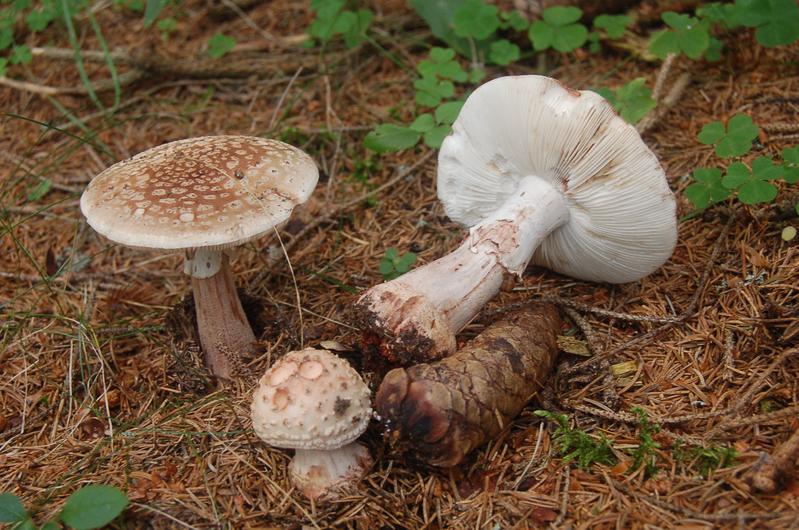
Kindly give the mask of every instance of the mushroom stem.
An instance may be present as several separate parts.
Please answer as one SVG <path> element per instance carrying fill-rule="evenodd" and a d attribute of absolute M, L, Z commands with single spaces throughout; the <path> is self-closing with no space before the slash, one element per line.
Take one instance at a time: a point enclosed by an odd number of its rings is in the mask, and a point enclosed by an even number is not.
<path fill-rule="evenodd" d="M 289 469 L 292 482 L 305 496 L 312 500 L 322 499 L 331 500 L 337 498 L 339 493 L 356 485 L 371 465 L 372 459 L 367 448 L 360 443 L 352 442 L 337 449 L 325 450 L 297 449 L 294 457 L 289 465 Z"/>
<path fill-rule="evenodd" d="M 456 350 L 455 334 L 466 325 L 499 290 L 506 273 L 521 275 L 542 240 L 569 219 L 569 211 L 562 193 L 540 177 L 530 176 L 520 181 L 514 194 L 491 216 L 471 228 L 469 236 L 455 251 L 396 279 L 373 287 L 362 295 L 356 305 L 360 322 L 365 330 L 365 343 L 378 345 L 379 352 L 392 363 L 405 364 L 434 360 Z"/>
<path fill-rule="evenodd" d="M 227 256 L 224 252 L 217 250 L 198 249 L 192 253 L 187 253 L 184 270 L 191 275 L 199 337 L 205 356 L 206 364 L 214 375 L 226 379 L 232 379 L 241 353 L 251 351 L 256 340 L 238 296 Z"/>

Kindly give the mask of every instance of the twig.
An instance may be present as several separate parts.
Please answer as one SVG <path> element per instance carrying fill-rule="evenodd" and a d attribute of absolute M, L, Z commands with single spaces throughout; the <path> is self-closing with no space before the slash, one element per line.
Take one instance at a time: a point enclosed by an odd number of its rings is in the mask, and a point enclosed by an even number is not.
<path fill-rule="evenodd" d="M 0 76 L 0 84 L 14 89 L 47 96 L 65 95 L 86 95 L 90 92 L 86 86 L 66 87 L 56 87 L 12 79 L 4 76 Z M 125 86 L 133 83 L 143 77 L 143 72 L 136 70 L 124 73 L 118 77 L 119 86 Z M 92 85 L 93 92 L 101 92 L 115 89 L 116 83 L 112 80 L 104 80 Z"/>
<path fill-rule="evenodd" d="M 799 405 L 796 405 L 783 408 L 775 411 L 727 421 L 719 424 L 704 437 L 708 439 L 713 438 L 715 434 L 722 430 L 731 430 L 756 424 L 764 423 L 780 419 L 786 417 L 795 417 L 799 415 Z"/>
<path fill-rule="evenodd" d="M 799 429 L 797 429 L 788 440 L 778 447 L 772 455 L 765 454 L 753 468 L 751 474 L 747 477 L 752 487 L 758 491 L 766 493 L 774 493 L 779 490 L 783 482 L 795 475 L 797 459 L 799 461 Z"/>
<path fill-rule="evenodd" d="M 690 81 L 690 74 L 686 72 L 681 75 L 674 83 L 666 96 L 662 101 L 658 101 L 657 107 L 641 120 L 636 127 L 637 131 L 641 134 L 645 133 L 655 125 L 666 113 L 670 109 L 678 102 Z"/>
<path fill-rule="evenodd" d="M 570 481 L 570 467 L 566 466 L 563 491 L 561 501 L 560 510 L 558 516 L 555 521 L 551 523 L 551 528 L 560 528 L 568 512 Z"/>
<path fill-rule="evenodd" d="M 724 349 L 724 371 L 723 378 L 727 381 L 731 381 L 734 377 L 734 359 L 733 355 L 734 343 L 734 336 L 731 330 L 725 329 L 724 336 L 725 334 Z"/>
<path fill-rule="evenodd" d="M 313 221 L 308 224 L 293 237 L 289 243 L 285 245 L 285 252 L 288 253 L 292 250 L 304 236 L 322 224 L 328 222 L 348 209 L 361 203 L 369 198 L 374 196 L 392 187 L 425 163 L 432 157 L 435 151 L 429 151 L 415 162 L 409 167 L 398 172 L 395 176 L 385 183 L 378 187 L 348 202 L 333 208 L 329 210 L 327 214 L 318 217 Z M 248 290 L 251 292 L 257 288 L 271 273 L 271 269 L 264 268 L 249 284 Z"/>
<path fill-rule="evenodd" d="M 662 93 L 667 79 L 677 56 L 673 53 L 668 53 L 657 75 L 652 95 L 652 97 L 658 104 L 661 100 Z"/>
<path fill-rule="evenodd" d="M 554 295 L 544 295 L 541 299 L 544 301 L 550 302 L 580 311 L 592 313 L 607 318 L 638 322 L 669 323 L 678 323 L 682 321 L 678 317 L 664 317 L 648 315 L 639 315 L 619 312 L 598 308 L 576 301 L 567 299 Z"/>
<path fill-rule="evenodd" d="M 572 321 L 576 324 L 583 334 L 586 340 L 586 344 L 591 354 L 595 355 L 600 352 L 593 329 L 589 323 L 576 311 L 569 307 L 564 307 L 564 311 Z"/>
<path fill-rule="evenodd" d="M 235 3 L 231 0 L 222 0 L 223 4 L 238 15 L 241 20 L 248 26 L 255 31 L 259 33 L 262 37 L 268 41 L 275 41 L 275 37 L 261 27 Z"/>

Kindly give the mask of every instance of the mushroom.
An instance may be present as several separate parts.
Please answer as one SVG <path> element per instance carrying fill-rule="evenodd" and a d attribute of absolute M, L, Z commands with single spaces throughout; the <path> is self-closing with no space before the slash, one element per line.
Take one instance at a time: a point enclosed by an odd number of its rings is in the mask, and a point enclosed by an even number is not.
<path fill-rule="evenodd" d="M 313 500 L 333 500 L 356 483 L 371 465 L 372 460 L 367 448 L 355 441 L 365 430 L 372 416 L 369 390 L 357 372 L 344 360 L 327 350 L 309 348 L 290 352 L 277 361 L 262 377 L 254 393 L 251 409 L 253 427 L 257 435 L 266 443 L 275 447 L 296 449 L 295 455 L 289 466 L 292 483 L 307 497 Z"/>
<path fill-rule="evenodd" d="M 316 185 L 318 171 L 312 159 L 301 150 L 279 141 L 245 136 L 208 136 L 175 141 L 152 148 L 108 168 L 93 179 L 81 197 L 81 210 L 94 230 L 114 242 L 131 247 L 185 252 L 184 272 L 191 277 L 200 340 L 207 364 L 213 373 L 222 378 L 231 378 L 240 354 L 252 350 L 255 337 L 239 300 L 225 249 L 242 244 L 265 233 L 288 218 L 294 207 L 307 199 Z"/>
<path fill-rule="evenodd" d="M 520 276 L 530 262 L 579 279 L 615 283 L 631 282 L 650 274 L 668 259 L 676 243 L 675 200 L 657 158 L 643 142 L 635 128 L 620 118 L 605 99 L 593 92 L 573 90 L 550 78 L 531 75 L 502 77 L 482 85 L 469 96 L 440 150 L 437 182 L 438 194 L 448 217 L 470 228 L 467 238 L 454 252 L 389 282 L 368 289 L 355 305 L 367 344 L 376 344 L 384 358 L 399 364 L 436 359 L 455 350 L 455 336 L 499 290 L 506 275 Z"/>

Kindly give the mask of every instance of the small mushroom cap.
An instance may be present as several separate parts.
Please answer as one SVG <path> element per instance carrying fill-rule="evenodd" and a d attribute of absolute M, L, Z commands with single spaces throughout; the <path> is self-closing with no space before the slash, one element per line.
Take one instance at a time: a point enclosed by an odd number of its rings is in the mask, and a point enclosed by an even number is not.
<path fill-rule="evenodd" d="M 287 219 L 295 206 L 307 200 L 318 180 L 318 170 L 312 159 L 304 152 L 280 141 L 246 136 L 208 136 L 175 141 L 152 148 L 111 166 L 94 178 L 81 197 L 81 210 L 91 226 L 99 233 L 113 241 L 127 246 L 154 249 L 220 249 L 237 245 L 259 236 Z"/>
<path fill-rule="evenodd" d="M 310 348 L 302 350 L 290 352 L 276 362 L 262 377 L 254 394 L 251 409 L 253 427 L 257 435 L 269 445 L 285 448 L 330 450 L 338 448 L 353 441 L 364 432 L 370 420 L 372 412 L 369 390 L 357 372 L 344 360 L 329 351 Z"/>
<path fill-rule="evenodd" d="M 618 283 L 636 280 L 654 271 L 668 259 L 677 243 L 675 200 L 657 158 L 644 143 L 633 126 L 621 119 L 607 101 L 594 92 L 573 90 L 548 77 L 530 75 L 498 78 L 482 85 L 469 96 L 453 126 L 453 132 L 443 141 L 438 160 L 438 195 L 449 218 L 468 226 L 473 226 L 496 211 L 515 191 L 519 181 L 528 175 L 543 178 L 563 194 L 570 212 L 569 220 L 549 235 L 536 250 L 531 262 L 577 278 Z"/>

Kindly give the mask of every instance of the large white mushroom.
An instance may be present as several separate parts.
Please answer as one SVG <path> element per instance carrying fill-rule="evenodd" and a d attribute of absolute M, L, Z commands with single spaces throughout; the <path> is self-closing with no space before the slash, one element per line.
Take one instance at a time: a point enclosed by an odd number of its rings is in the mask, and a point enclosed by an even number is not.
<path fill-rule="evenodd" d="M 262 377 L 254 393 L 251 408 L 253 427 L 257 435 L 269 445 L 297 450 L 289 466 L 292 483 L 307 497 L 314 500 L 331 500 L 355 485 L 371 465 L 372 460 L 367 448 L 354 441 L 365 431 L 372 416 L 370 392 L 358 373 L 344 360 L 326 350 L 308 348 L 303 350 L 290 352 L 278 360 Z"/>
<path fill-rule="evenodd" d="M 455 350 L 455 336 L 499 290 L 506 274 L 521 275 L 530 262 L 579 279 L 615 283 L 631 282 L 650 274 L 668 260 L 676 243 L 675 200 L 657 158 L 644 143 L 634 128 L 619 117 L 608 102 L 594 92 L 573 90 L 550 78 L 533 76 L 500 77 L 481 86 L 469 96 L 439 152 L 438 196 L 450 218 L 471 228 L 465 241 L 454 252 L 389 282 L 368 289 L 355 305 L 370 344 L 377 343 L 382 354 L 392 361 L 402 363 L 434 359 Z"/>
<path fill-rule="evenodd" d="M 255 337 L 241 306 L 225 250 L 260 236 L 288 218 L 295 206 L 307 200 L 318 180 L 318 171 L 312 159 L 301 150 L 279 141 L 245 136 L 208 136 L 175 141 L 148 150 L 108 168 L 93 179 L 81 197 L 81 209 L 89 224 L 99 233 L 112 241 L 126 246 L 185 253 L 184 271 L 191 277 L 200 339 L 207 363 L 213 373 L 221 378 L 230 378 L 234 371 L 235 357 L 252 350 Z"/>

